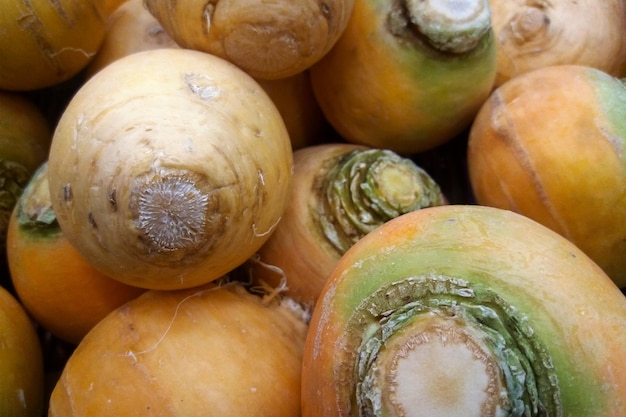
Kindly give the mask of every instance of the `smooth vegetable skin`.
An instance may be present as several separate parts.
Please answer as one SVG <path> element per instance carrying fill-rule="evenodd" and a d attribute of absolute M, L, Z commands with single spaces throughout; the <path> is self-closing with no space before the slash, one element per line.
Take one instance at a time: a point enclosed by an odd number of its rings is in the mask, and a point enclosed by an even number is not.
<path fill-rule="evenodd" d="M 329 129 L 328 124 L 313 93 L 311 84 L 309 71 L 306 70 L 291 76 L 275 80 L 255 79 L 268 94 L 280 112 L 288 131 L 293 150 L 315 145 L 321 143 Z"/>
<path fill-rule="evenodd" d="M 146 9 L 142 0 L 127 0 L 113 12 L 109 18 L 106 37 L 96 56 L 86 69 L 86 75 L 90 77 L 112 62 L 130 54 L 147 50 L 166 48 L 177 48 L 178 46 L 153 15 Z M 308 71 L 303 71 L 292 76 L 274 80 L 255 79 L 268 94 L 280 112 L 289 134 L 293 149 L 297 149 L 317 142 L 323 132 L 328 126 L 313 94 Z"/>
<path fill-rule="evenodd" d="M 183 2 L 172 0 L 145 0 L 145 5 L 175 41 L 183 47 L 207 52 L 221 57 L 235 64 L 254 77 L 261 79 L 279 79 L 294 75 L 308 68 L 324 56 L 333 46 L 343 31 L 350 17 L 354 0 L 209 0 L 190 0 Z"/>
<path fill-rule="evenodd" d="M 275 300 L 263 304 L 261 297 L 249 293 L 240 284 L 232 283 L 222 287 L 209 285 L 187 290 L 173 291 L 149 291 L 107 316 L 85 338 L 70 357 L 51 395 L 48 417 L 221 417 L 228 416 L 265 417 L 293 417 L 299 415 L 302 353 L 307 327 L 298 311 Z"/>
<path fill-rule="evenodd" d="M 500 86 L 483 105 L 470 130 L 468 146 L 468 168 L 472 190 L 478 203 L 516 211 L 539 222 L 561 234 L 576 244 L 599 265 L 621 287 L 626 287 L 626 161 L 626 86 L 624 82 L 594 68 L 579 66 L 553 66 L 538 69 L 521 75 Z"/>
<path fill-rule="evenodd" d="M 30 318 L 16 298 L 8 291 L 4 287 L 0 287 L 0 415 L 9 417 L 41 417 L 45 412 L 44 397 L 44 377 L 43 356 L 37 333 Z"/>
<path fill-rule="evenodd" d="M 96 55 L 90 62 L 85 71 L 87 76 L 90 77 L 108 64 L 120 58 L 133 53 L 151 49 L 172 48 L 178 47 L 174 41 L 165 31 L 156 19 L 145 7 L 142 0 L 125 0 L 113 10 L 107 20 L 105 37 Z"/>
<path fill-rule="evenodd" d="M 171 289 L 192 287 L 218 278 L 241 264 L 255 252 L 271 234 L 283 213 L 291 181 L 292 153 L 289 136 L 280 114 L 267 94 L 251 77 L 225 60 L 203 52 L 181 49 L 156 49 L 132 54 L 110 64 L 85 83 L 72 99 L 62 116 L 55 131 L 49 156 L 48 175 L 52 205 L 63 233 L 90 263 L 113 279 L 144 288 Z"/>
<path fill-rule="evenodd" d="M 620 68 L 626 57 L 626 3 L 622 0 L 598 0 L 512 1 L 491 0 L 492 22 L 497 41 L 497 73 L 495 85 L 499 86 L 508 80 L 523 73 L 546 66 L 559 65 L 582 65 L 594 67 L 614 76 L 626 76 L 626 68 Z"/>
<path fill-rule="evenodd" d="M 112 279 L 97 270 L 81 256 L 62 233 L 51 205 L 47 177 L 47 163 L 44 163 L 33 175 L 17 203 L 9 221 L 6 254 L 12 283 L 21 303 L 38 324 L 58 338 L 76 345 L 91 328 L 115 308 L 143 293 L 144 289 L 127 285 Z"/>
<path fill-rule="evenodd" d="M 494 417 L 499 416 L 540 417 L 623 417 L 626 413 L 626 298 L 606 274 L 571 242 L 537 222 L 510 211 L 481 206 L 447 205 L 415 211 L 393 219 L 369 234 L 347 251 L 330 277 L 312 315 L 303 362 L 303 417 L 333 416 L 388 417 Z"/>
<path fill-rule="evenodd" d="M 255 279 L 275 287 L 286 286 L 285 294 L 306 305 L 314 305 L 327 278 L 343 253 L 363 236 L 390 219 L 411 211 L 431 206 L 445 204 L 446 200 L 438 185 L 428 173 L 411 160 L 400 156 L 392 151 L 342 143 L 332 143 L 302 148 L 294 152 L 294 170 L 291 193 L 285 212 L 275 231 L 250 262 Z"/>
<path fill-rule="evenodd" d="M 448 141 L 467 127 L 491 90 L 496 70 L 496 53 L 487 0 L 437 1 L 418 1 L 362 0 L 356 2 L 350 21 L 339 41 L 327 55 L 311 68 L 313 90 L 328 121 L 346 141 L 407 154 L 415 153 L 431 149 Z"/>
<path fill-rule="evenodd" d="M 32 1 L 6 0 L 2 2 L 2 13 L 0 13 L 0 25 L 2 32 L 0 39 L 0 90 L 29 91 L 57 85 L 79 73 L 92 59 L 103 41 L 105 34 L 107 14 L 115 7 L 116 1 L 85 0 Z"/>

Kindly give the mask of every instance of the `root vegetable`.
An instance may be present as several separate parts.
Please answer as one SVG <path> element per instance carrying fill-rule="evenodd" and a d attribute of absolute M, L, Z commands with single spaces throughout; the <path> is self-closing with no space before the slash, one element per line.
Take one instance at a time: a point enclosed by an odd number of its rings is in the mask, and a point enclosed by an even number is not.
<path fill-rule="evenodd" d="M 114 6 L 108 2 L 99 3 L 87 0 L 30 1 L 11 0 L 3 2 L 3 9 L 0 15 L 0 26 L 3 32 L 0 41 L 0 89 L 18 91 L 29 91 L 52 86 L 67 80 L 80 72 L 95 55 L 105 36 L 105 13 Z"/>
<path fill-rule="evenodd" d="M 275 287 L 286 286 L 285 294 L 306 305 L 314 305 L 328 276 L 344 252 L 362 237 L 390 219 L 411 211 L 431 206 L 445 204 L 445 200 L 438 185 L 429 174 L 409 159 L 387 150 L 371 148 L 350 144 L 333 143 L 302 148 L 294 153 L 294 170 L 291 195 L 284 214 L 274 233 L 248 263 L 254 279 Z"/>
<path fill-rule="evenodd" d="M 12 211 L 18 199 L 31 176 L 40 165 L 46 160 L 52 135 L 52 130 L 46 118 L 42 112 L 30 99 L 19 93 L 0 91 L 0 250 L 5 250 L 7 228 Z"/>
<path fill-rule="evenodd" d="M 147 416 L 190 417 L 203 416 L 291 417 L 299 415 L 302 353 L 307 326 L 297 311 L 277 302 L 263 303 L 260 297 L 248 293 L 241 285 L 234 282 L 221 287 L 209 285 L 193 289 L 174 291 L 149 291 L 109 315 L 88 334 L 69 359 L 51 395 L 49 417 L 140 417 Z"/>
<path fill-rule="evenodd" d="M 7 237 L 7 259 L 12 283 L 21 303 L 38 324 L 58 338 L 76 345 L 92 327 L 114 309 L 144 292 L 145 290 L 123 284 L 104 275 L 92 267 L 67 240 L 60 229 L 50 202 L 46 162 L 34 174 L 17 203 L 9 222 Z"/>
<path fill-rule="evenodd" d="M 309 71 L 305 70 L 297 74 L 284 78 L 273 80 L 255 79 L 270 97 L 279 110 L 288 131 L 293 150 L 316 145 L 322 142 L 322 137 L 329 129 L 328 124 L 313 93 Z"/>
<path fill-rule="evenodd" d="M 218 278 L 247 260 L 270 236 L 283 213 L 291 181 L 292 153 L 289 137 L 280 114 L 267 94 L 252 78 L 230 63 L 207 53 L 182 49 L 155 49 L 126 56 L 109 65 L 85 83 L 72 99 L 57 125 L 50 150 L 48 172 L 52 204 L 63 233 L 89 262 L 111 278 L 143 288 L 172 289 L 196 286 Z"/>
<path fill-rule="evenodd" d="M 497 41 L 497 74 L 494 86 L 499 86 L 511 78 L 537 68 L 556 65 L 581 65 L 594 67 L 614 76 L 626 76 L 619 67 L 626 58 L 626 3 L 622 0 L 608 0 L 599 2 L 595 0 L 515 1 L 505 1 L 491 0 L 492 22 Z"/>
<path fill-rule="evenodd" d="M 97 55 L 86 70 L 88 78 L 111 62 L 128 55 L 146 50 L 179 47 L 164 30 L 156 18 L 144 7 L 143 0 L 128 0 L 111 15 L 105 40 Z M 255 79 L 268 94 L 280 112 L 289 134 L 293 150 L 318 142 L 321 134 L 327 128 L 327 124 L 312 91 L 308 71 L 303 71 L 295 75 L 280 79 L 272 80 Z"/>
<path fill-rule="evenodd" d="M 174 40 L 183 47 L 208 52 L 228 60 L 256 78 L 265 79 L 278 79 L 294 75 L 310 67 L 330 50 L 344 30 L 353 7 L 353 0 L 330 0 L 322 2 L 311 0 L 221 0 L 180 2 L 169 0 L 146 0 L 145 4 Z"/>
<path fill-rule="evenodd" d="M 304 353 L 302 380 L 303 417 L 358 415 L 372 417 L 426 416 L 430 417 L 561 416 L 596 417 L 617 417 L 626 415 L 626 298 L 604 272 L 572 243 L 546 227 L 514 212 L 483 206 L 448 205 L 415 211 L 393 219 L 367 235 L 345 253 L 330 277 L 313 312 Z"/>
<path fill-rule="evenodd" d="M 420 152 L 436 147 L 451 139 L 469 126 L 476 112 L 491 90 L 496 68 L 496 53 L 487 0 L 439 1 L 386 1 L 362 0 L 356 2 L 350 21 L 340 39 L 329 53 L 311 68 L 313 89 L 322 110 L 329 122 L 346 141 L 408 154 Z"/>
<path fill-rule="evenodd" d="M 15 417 L 42 417 L 44 410 L 44 377 L 43 356 L 37 333 L 29 316 L 14 296 L 4 288 L 0 286 L 0 415 Z"/>
<path fill-rule="evenodd" d="M 471 127 L 468 145 L 468 168 L 472 189 L 479 204 L 513 210 L 535 220 L 556 231 L 576 244 L 611 276 L 619 286 L 626 286 L 626 155 L 626 87 L 623 82 L 599 70 L 590 67 L 566 65 L 540 68 L 518 76 L 499 87 L 484 104 Z"/>
<path fill-rule="evenodd" d="M 89 78 L 111 62 L 133 53 L 151 49 L 174 48 L 178 47 L 174 41 L 165 31 L 157 20 L 143 5 L 143 0 L 124 0 L 110 15 L 107 21 L 106 34 L 102 44 L 97 54 L 87 67 L 85 75 Z"/>

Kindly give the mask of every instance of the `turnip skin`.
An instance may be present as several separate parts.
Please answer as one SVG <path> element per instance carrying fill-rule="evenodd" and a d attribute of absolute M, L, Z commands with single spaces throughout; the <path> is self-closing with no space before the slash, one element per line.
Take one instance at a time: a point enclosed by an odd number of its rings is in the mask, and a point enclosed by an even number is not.
<path fill-rule="evenodd" d="M 101 2 L 96 0 L 26 1 L 10 0 L 3 3 L 3 10 L 0 16 L 0 25 L 3 29 L 0 45 L 0 89 L 14 91 L 30 91 L 56 85 L 69 79 L 80 72 L 90 61 L 96 53 L 104 38 L 106 15 L 116 2 Z"/>
<path fill-rule="evenodd" d="M 0 91 L 0 250 L 6 250 L 6 234 L 10 216 L 17 201 L 28 181 L 39 166 L 46 160 L 52 135 L 52 128 L 42 111 L 26 96 L 18 92 Z"/>
<path fill-rule="evenodd" d="M 464 280 L 478 292 L 485 291 L 496 294 L 512 307 L 521 320 L 533 329 L 532 340 L 543 346 L 558 382 L 559 409 L 551 408 L 539 415 L 617 417 L 626 414 L 626 299 L 606 274 L 578 248 L 558 234 L 523 216 L 509 211 L 483 206 L 448 206 L 421 209 L 392 220 L 363 238 L 344 255 L 329 280 L 312 316 L 305 351 L 303 369 L 303 417 L 354 415 L 354 375 L 351 371 L 357 355 L 358 342 L 380 317 L 368 317 L 367 309 L 378 310 L 411 302 L 408 277 L 415 277 L 415 292 L 421 291 L 437 299 L 440 292 L 453 283 L 445 277 Z M 388 288 L 388 299 L 368 299 L 376 290 Z M 356 317 L 362 317 L 371 325 L 362 327 L 354 325 Z M 404 282 L 407 287 L 394 298 L 393 286 L 401 287 Z M 467 390 L 474 383 L 472 375 L 463 375 L 470 380 Z M 375 416 L 399 416 L 392 412 L 382 413 Z M 458 415 L 469 415 L 460 411 Z"/>
<path fill-rule="evenodd" d="M 32 176 L 16 204 L 9 221 L 7 232 L 6 256 L 13 288 L 20 302 L 39 327 L 63 341 L 76 345 L 89 330 L 108 313 L 120 305 L 144 292 L 141 288 L 129 286 L 109 278 L 93 268 L 76 250 L 67 240 L 60 229 L 50 202 L 47 178 L 47 163 L 44 163 Z"/>
<path fill-rule="evenodd" d="M 70 357 L 51 395 L 49 417 L 126 417 L 161 416 L 176 417 L 212 416 L 289 417 L 299 415 L 299 396 L 302 354 L 307 326 L 297 312 L 276 301 L 264 304 L 259 297 L 248 293 L 242 285 L 234 282 L 223 286 L 207 285 L 192 289 L 176 291 L 149 291 L 110 314 L 89 333 Z"/>
<path fill-rule="evenodd" d="M 85 258 L 109 276 L 132 285 L 148 288 L 169 289 L 191 287 L 216 279 L 246 260 L 269 236 L 282 214 L 291 178 L 292 152 L 288 134 L 278 111 L 263 89 L 249 76 L 228 62 L 206 53 L 181 49 L 156 49 L 127 56 L 107 66 L 87 82 L 73 98 L 57 125 L 49 157 L 49 177 L 52 203 L 62 230 Z M 162 221 L 172 222 L 162 228 Z"/>
<path fill-rule="evenodd" d="M 27 313 L 17 299 L 4 287 L 0 287 L 0 415 L 9 417 L 41 417 L 45 408 L 44 389 L 44 376 L 43 353 L 34 325 Z"/>
<path fill-rule="evenodd" d="M 164 48 L 177 48 L 178 46 L 165 31 L 160 24 L 143 5 L 143 0 L 125 0 L 111 12 L 107 20 L 107 28 L 105 37 L 96 55 L 90 62 L 85 71 L 87 77 L 91 77 L 101 69 L 113 61 L 129 54 L 151 49 Z"/>
<path fill-rule="evenodd" d="M 344 140 L 352 143 L 391 150 L 403 154 L 412 154 L 432 149 L 450 140 L 468 127 L 480 106 L 491 90 L 496 70 L 496 47 L 488 16 L 488 1 L 475 1 L 463 2 L 476 6 L 475 20 L 484 25 L 473 32 L 471 47 L 464 51 L 452 52 L 444 46 L 435 47 L 423 34 L 415 35 L 420 30 L 410 21 L 409 10 L 415 9 L 413 17 L 423 14 L 417 5 L 431 3 L 435 9 L 437 2 L 402 2 L 367 0 L 356 2 L 351 18 L 340 39 L 328 54 L 311 68 L 313 90 L 328 121 Z M 448 26 L 444 23 L 433 27 L 444 28 L 440 31 L 449 36 Z"/>
<path fill-rule="evenodd" d="M 468 167 L 472 190 L 478 203 L 516 211 L 541 223 L 571 240 L 598 264 L 621 287 L 626 286 L 626 154 L 626 90 L 623 82 L 595 68 L 575 65 L 565 65 L 540 68 L 518 76 L 499 87 L 485 103 L 476 118 L 469 134 L 468 151 Z"/>
<path fill-rule="evenodd" d="M 255 78 L 272 99 L 280 112 L 288 130 L 293 150 L 316 145 L 324 141 L 324 136 L 330 128 L 314 95 L 310 80 L 310 72 L 306 70 L 288 77 L 270 80 Z"/>
<path fill-rule="evenodd" d="M 109 19 L 107 34 L 103 43 L 96 56 L 86 69 L 86 76 L 90 77 L 108 64 L 129 54 L 151 49 L 170 48 L 177 48 L 178 46 L 152 14 L 146 9 L 142 0 L 127 0 L 112 13 Z M 268 94 L 278 109 L 288 130 L 293 150 L 318 142 L 323 130 L 328 127 L 320 108 L 313 94 L 308 71 L 304 71 L 285 78 L 269 80 L 254 78 Z"/>
<path fill-rule="evenodd" d="M 563 65 L 580 65 L 593 67 L 614 76 L 621 77 L 626 76 L 625 68 L 622 63 L 626 60 L 626 36 L 623 31 L 626 26 L 626 4 L 621 0 L 608 0 L 599 2 L 592 0 L 573 1 L 569 0 L 543 1 L 509 1 L 491 0 L 492 20 L 498 47 L 498 66 L 495 86 L 501 85 L 508 80 L 523 73 L 546 66 Z"/>
<path fill-rule="evenodd" d="M 211 53 L 232 62 L 255 78 L 271 80 L 289 77 L 308 69 L 331 49 L 344 30 L 350 17 L 354 0 L 329 0 L 321 2 L 313 0 L 215 0 L 208 1 L 200 0 L 181 2 L 169 0 L 146 0 L 145 5 L 175 41 L 183 47 Z"/>
<path fill-rule="evenodd" d="M 327 277 L 345 251 L 363 236 L 384 222 L 405 212 L 435 205 L 445 204 L 446 200 L 439 186 L 429 174 L 411 160 L 388 150 L 372 148 L 348 143 L 330 143 L 305 147 L 294 152 L 294 172 L 290 197 L 283 216 L 275 231 L 249 262 L 254 278 L 276 288 L 285 287 L 284 294 L 306 305 L 312 306 L 316 301 Z"/>

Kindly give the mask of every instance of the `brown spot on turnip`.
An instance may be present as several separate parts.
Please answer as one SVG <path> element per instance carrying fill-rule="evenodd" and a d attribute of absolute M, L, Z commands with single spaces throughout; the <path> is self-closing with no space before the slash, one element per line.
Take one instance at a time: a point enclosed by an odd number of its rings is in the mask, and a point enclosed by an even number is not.
<path fill-rule="evenodd" d="M 73 197 L 73 195 L 72 191 L 71 184 L 67 183 L 69 184 L 65 184 L 63 188 L 63 200 L 68 203 L 72 201 Z"/>
<path fill-rule="evenodd" d="M 75 24 L 75 19 L 68 14 L 65 9 L 64 6 L 63 2 L 59 0 L 53 0 L 49 1 L 49 3 L 53 8 L 61 19 L 69 26 L 71 26 Z"/>
<path fill-rule="evenodd" d="M 116 190 L 114 189 L 110 191 L 108 199 L 112 209 L 115 213 L 117 211 L 117 207 Z"/>
<path fill-rule="evenodd" d="M 22 16 L 18 19 L 17 23 L 20 28 L 30 34 L 34 42 L 36 43 L 47 62 L 57 75 L 62 73 L 62 69 L 57 57 L 56 51 L 49 41 L 45 36 L 46 32 L 43 23 L 34 10 L 30 1 L 24 1 L 23 4 L 26 8 L 26 9 Z"/>
<path fill-rule="evenodd" d="M 320 6 L 320 9 L 322 14 L 326 19 L 330 21 L 333 17 L 331 12 L 331 8 L 328 3 L 324 2 L 322 2 Z"/>
<path fill-rule="evenodd" d="M 89 224 L 93 229 L 97 229 L 98 227 L 92 212 L 89 212 L 88 215 L 88 220 Z"/>

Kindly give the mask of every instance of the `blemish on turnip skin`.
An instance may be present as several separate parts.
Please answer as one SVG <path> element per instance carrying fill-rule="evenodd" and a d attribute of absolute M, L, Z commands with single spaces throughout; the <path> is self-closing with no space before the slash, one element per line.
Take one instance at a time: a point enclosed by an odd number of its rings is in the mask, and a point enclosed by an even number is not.
<path fill-rule="evenodd" d="M 27 406 L 25 396 L 24 389 L 20 388 L 17 389 L 17 394 L 20 405 L 24 408 L 28 407 Z"/>
<path fill-rule="evenodd" d="M 208 76 L 203 74 L 185 73 L 183 76 L 184 82 L 191 92 L 202 100 L 207 101 L 213 100 L 219 96 L 220 92 L 219 87 L 215 84 L 213 79 Z"/>
<path fill-rule="evenodd" d="M 108 200 L 111 206 L 113 212 L 116 212 L 117 210 L 116 190 L 112 190 L 109 194 Z"/>
<path fill-rule="evenodd" d="M 71 184 L 68 183 L 63 186 L 63 200 L 68 203 L 72 201 L 73 197 L 72 188 L 71 189 Z"/>
<path fill-rule="evenodd" d="M 205 17 L 204 22 L 205 23 L 202 27 L 204 33 L 207 34 L 209 33 L 211 26 L 212 17 L 215 11 L 216 6 L 213 2 L 209 2 L 205 7 L 203 15 Z"/>
<path fill-rule="evenodd" d="M 93 213 L 89 212 L 88 217 L 88 221 L 90 225 L 93 229 L 97 229 L 98 228 L 97 224 L 93 215 Z"/>
<path fill-rule="evenodd" d="M 323 16 L 328 20 L 332 20 L 331 7 L 326 2 L 322 2 L 320 9 Z"/>

